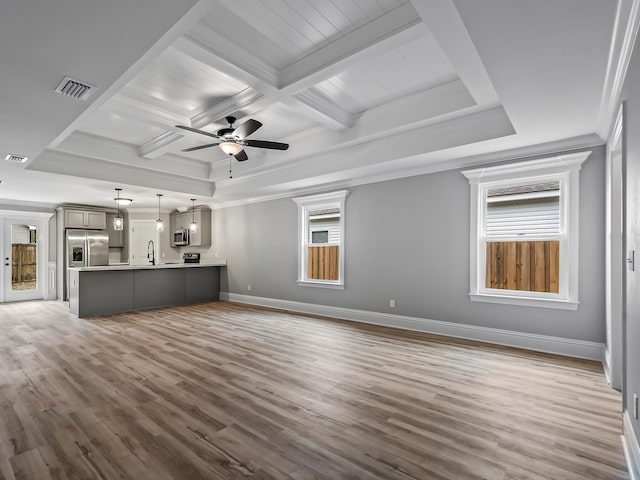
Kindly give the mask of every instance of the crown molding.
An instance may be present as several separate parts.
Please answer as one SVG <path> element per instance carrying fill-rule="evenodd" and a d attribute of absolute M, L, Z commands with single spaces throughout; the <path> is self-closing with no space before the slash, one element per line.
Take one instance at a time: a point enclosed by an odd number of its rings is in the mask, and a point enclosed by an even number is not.
<path fill-rule="evenodd" d="M 610 49 L 599 115 L 597 132 L 603 140 L 609 139 L 612 133 L 613 124 L 615 120 L 629 63 L 632 55 L 640 24 L 640 0 L 619 0 L 610 45 Z"/>
<path fill-rule="evenodd" d="M 496 152 L 436 161 L 430 162 L 415 168 L 397 168 L 397 165 L 389 165 L 387 171 L 379 172 L 372 168 L 369 174 L 366 170 L 358 170 L 353 177 L 336 181 L 299 188 L 253 195 L 247 198 L 224 201 L 218 201 L 214 198 L 212 209 L 220 209 L 298 196 L 320 193 L 332 189 L 339 189 L 435 173 L 452 170 L 456 170 L 507 161 L 517 161 L 534 160 L 542 156 L 559 155 L 571 155 L 577 150 L 597 147 L 604 144 L 597 134 L 592 134 L 559 141 L 504 150 Z"/>

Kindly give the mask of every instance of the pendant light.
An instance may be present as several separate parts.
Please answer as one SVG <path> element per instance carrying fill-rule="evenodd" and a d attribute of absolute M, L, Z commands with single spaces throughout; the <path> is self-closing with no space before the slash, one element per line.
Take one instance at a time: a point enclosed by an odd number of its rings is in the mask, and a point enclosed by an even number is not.
<path fill-rule="evenodd" d="M 164 230 L 164 226 L 163 221 L 161 218 L 160 209 L 160 205 L 161 197 L 164 195 L 160 194 L 157 194 L 158 200 L 158 218 L 156 221 L 156 228 L 158 232 L 162 232 Z"/>
<path fill-rule="evenodd" d="M 193 198 L 191 199 L 192 203 L 192 220 L 190 224 L 190 230 L 193 234 L 194 233 L 197 231 L 197 225 L 195 219 L 195 199 Z"/>
<path fill-rule="evenodd" d="M 117 205 L 117 214 L 114 218 L 114 220 L 113 229 L 117 231 L 118 230 L 123 230 L 124 224 L 124 220 L 122 216 L 120 214 L 120 194 L 121 188 L 115 188 L 115 189 L 117 193 L 117 198 L 113 199 L 116 201 Z"/>

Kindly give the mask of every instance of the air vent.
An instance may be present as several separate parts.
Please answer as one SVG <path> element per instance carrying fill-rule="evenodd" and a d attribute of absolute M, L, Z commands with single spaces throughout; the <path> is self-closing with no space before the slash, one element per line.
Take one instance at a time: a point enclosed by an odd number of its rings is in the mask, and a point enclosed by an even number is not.
<path fill-rule="evenodd" d="M 9 155 L 5 156 L 5 160 L 6 160 L 13 163 L 25 163 L 28 159 L 28 157 L 17 155 L 11 154 L 7 154 Z"/>
<path fill-rule="evenodd" d="M 69 77 L 65 77 L 55 90 L 55 92 L 77 99 L 86 100 L 91 94 L 96 87 L 86 83 L 75 80 Z"/>

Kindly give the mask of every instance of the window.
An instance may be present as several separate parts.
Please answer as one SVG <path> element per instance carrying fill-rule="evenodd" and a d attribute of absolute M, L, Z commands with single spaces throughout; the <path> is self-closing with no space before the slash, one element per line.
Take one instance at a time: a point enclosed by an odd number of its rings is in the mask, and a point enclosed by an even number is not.
<path fill-rule="evenodd" d="M 344 205 L 348 191 L 340 191 L 331 193 L 293 198 L 294 202 L 298 205 L 299 255 L 298 281 L 299 285 L 308 286 L 316 286 L 328 288 L 344 288 L 344 232 L 345 214 Z"/>
<path fill-rule="evenodd" d="M 538 160 L 464 171 L 471 185 L 470 299 L 476 301 L 569 309 L 576 309 L 578 304 L 578 262 L 579 170 L 590 151 Z"/>

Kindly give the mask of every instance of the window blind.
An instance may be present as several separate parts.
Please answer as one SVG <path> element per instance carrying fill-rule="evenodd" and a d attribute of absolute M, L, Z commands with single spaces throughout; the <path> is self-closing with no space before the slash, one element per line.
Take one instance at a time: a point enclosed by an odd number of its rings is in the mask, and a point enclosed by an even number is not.
<path fill-rule="evenodd" d="M 559 197 L 535 198 L 525 200 L 511 201 L 507 198 L 496 200 L 495 196 L 487 205 L 486 228 L 486 237 L 503 237 L 537 235 L 560 235 L 560 208 Z"/>

